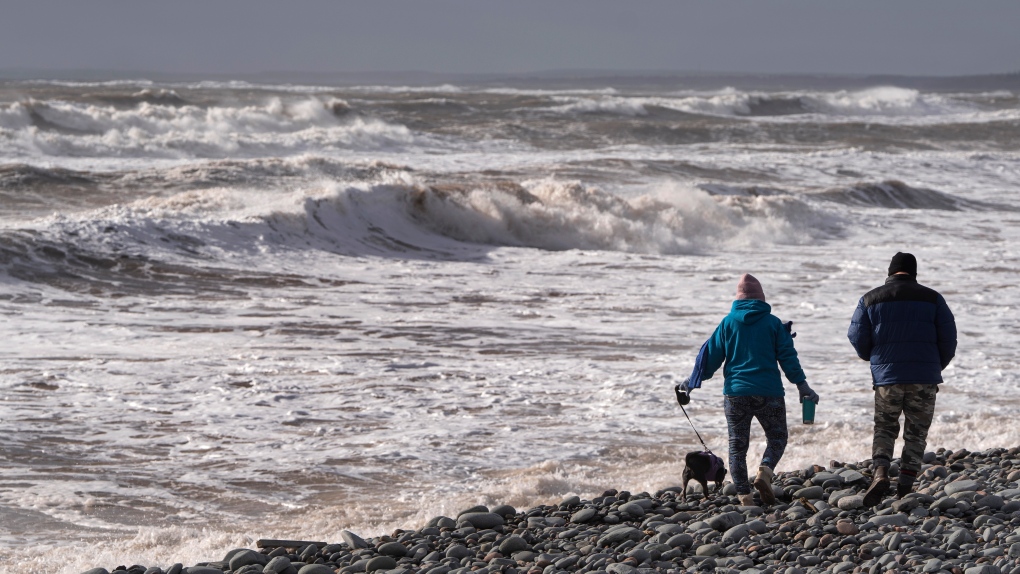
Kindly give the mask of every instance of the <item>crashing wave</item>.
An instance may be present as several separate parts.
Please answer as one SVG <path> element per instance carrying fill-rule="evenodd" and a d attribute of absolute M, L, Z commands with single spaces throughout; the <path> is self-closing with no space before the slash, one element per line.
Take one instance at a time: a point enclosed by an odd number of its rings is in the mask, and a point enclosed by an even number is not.
<path fill-rule="evenodd" d="M 847 205 L 862 207 L 875 207 L 897 209 L 921 209 L 950 211 L 973 210 L 979 211 L 1009 209 L 1010 207 L 961 198 L 942 192 L 925 188 L 915 188 L 895 179 L 878 183 L 859 183 L 847 188 L 834 189 L 814 194 L 815 197 Z"/>
<path fill-rule="evenodd" d="M 23 153 L 79 157 L 154 157 L 169 158 L 234 157 L 302 153 L 308 151 L 398 149 L 415 142 L 415 137 L 407 127 L 352 113 L 350 105 L 344 100 L 307 97 L 295 99 L 271 97 L 259 104 L 234 106 L 220 105 L 206 107 L 178 102 L 149 101 L 147 97 L 129 108 L 108 103 L 26 100 L 0 105 L 0 133 L 8 137 L 5 147 L 14 146 Z"/>

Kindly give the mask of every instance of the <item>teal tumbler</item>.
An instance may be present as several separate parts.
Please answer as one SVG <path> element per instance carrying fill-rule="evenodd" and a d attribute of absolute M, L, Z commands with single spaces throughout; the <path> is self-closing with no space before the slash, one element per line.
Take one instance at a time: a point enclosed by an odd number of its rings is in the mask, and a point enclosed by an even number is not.
<path fill-rule="evenodd" d="M 803 424 L 814 424 L 815 412 L 816 403 L 812 401 L 808 400 L 802 400 L 802 414 Z"/>

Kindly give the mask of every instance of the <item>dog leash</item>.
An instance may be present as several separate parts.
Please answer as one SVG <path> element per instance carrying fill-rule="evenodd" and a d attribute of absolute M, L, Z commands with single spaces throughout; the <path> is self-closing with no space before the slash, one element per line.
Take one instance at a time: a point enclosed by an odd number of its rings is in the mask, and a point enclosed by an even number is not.
<path fill-rule="evenodd" d="M 714 455 L 705 442 L 696 428 L 688 414 L 685 409 L 683 405 L 680 406 L 682 410 L 699 440 L 706 451 Z"/>

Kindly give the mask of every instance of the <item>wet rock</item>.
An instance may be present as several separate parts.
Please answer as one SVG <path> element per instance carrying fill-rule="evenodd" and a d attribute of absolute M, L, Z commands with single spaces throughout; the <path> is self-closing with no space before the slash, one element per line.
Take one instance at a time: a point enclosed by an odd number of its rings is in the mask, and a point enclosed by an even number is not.
<path fill-rule="evenodd" d="M 726 545 L 738 542 L 749 535 L 750 529 L 747 524 L 739 524 L 725 531 L 721 538 L 722 544 Z"/>
<path fill-rule="evenodd" d="M 694 538 L 690 534 L 684 533 L 680 533 L 669 538 L 666 542 L 668 546 L 676 548 L 676 547 L 689 548 L 694 544 Z"/>
<path fill-rule="evenodd" d="M 718 531 L 725 531 L 736 525 L 744 522 L 745 516 L 741 513 L 733 511 L 720 514 L 713 517 L 708 521 L 708 526 Z"/>
<path fill-rule="evenodd" d="M 860 531 L 856 524 L 849 520 L 839 520 L 836 524 L 836 528 L 838 533 L 842 535 L 857 535 Z"/>
<path fill-rule="evenodd" d="M 891 506 L 895 512 L 908 512 L 918 507 L 920 503 L 918 499 L 911 496 L 893 502 Z"/>
<path fill-rule="evenodd" d="M 584 508 L 574 513 L 571 517 L 570 521 L 574 523 L 586 523 L 588 522 L 597 516 L 597 510 L 593 508 Z"/>
<path fill-rule="evenodd" d="M 944 490 L 947 495 L 952 495 L 960 492 L 975 491 L 979 488 L 979 484 L 977 481 L 968 479 L 960 479 L 945 486 Z"/>
<path fill-rule="evenodd" d="M 341 537 L 348 546 L 353 549 L 369 548 L 370 546 L 366 541 L 350 531 L 345 530 L 341 532 Z M 456 525 L 454 523 L 451 527 Z"/>
<path fill-rule="evenodd" d="M 399 558 L 407 555 L 407 548 L 398 542 L 389 542 L 383 544 L 378 547 L 379 554 Z"/>
<path fill-rule="evenodd" d="M 722 547 L 718 544 L 709 543 L 711 544 L 705 544 L 698 546 L 694 553 L 698 556 L 714 556 L 718 555 Z"/>
<path fill-rule="evenodd" d="M 520 536 L 516 535 L 511 535 L 502 541 L 499 545 L 498 550 L 504 556 L 510 556 L 517 552 L 528 549 L 530 546 L 526 540 Z"/>
<path fill-rule="evenodd" d="M 804 498 L 811 500 L 821 499 L 824 494 L 824 490 L 822 486 L 812 486 L 810 487 L 802 488 L 794 492 L 793 496 L 797 499 Z"/>
<path fill-rule="evenodd" d="M 909 518 L 903 514 L 889 514 L 891 515 L 875 516 L 870 519 L 871 523 L 877 526 L 906 526 L 909 522 Z"/>
<path fill-rule="evenodd" d="M 503 517 L 498 514 L 487 512 L 469 512 L 459 516 L 457 520 L 467 522 L 477 529 L 490 529 L 502 526 L 505 522 Z"/>
<path fill-rule="evenodd" d="M 864 498 L 863 495 L 850 495 L 839 499 L 838 506 L 841 510 L 851 510 L 863 507 Z"/>
<path fill-rule="evenodd" d="M 630 515 L 639 518 L 645 516 L 645 511 L 644 506 L 635 502 L 629 502 L 619 507 L 619 511 Z"/>
<path fill-rule="evenodd" d="M 263 570 L 264 574 L 282 574 L 288 570 L 291 566 L 291 560 L 285 556 L 275 556 L 266 565 Z"/>

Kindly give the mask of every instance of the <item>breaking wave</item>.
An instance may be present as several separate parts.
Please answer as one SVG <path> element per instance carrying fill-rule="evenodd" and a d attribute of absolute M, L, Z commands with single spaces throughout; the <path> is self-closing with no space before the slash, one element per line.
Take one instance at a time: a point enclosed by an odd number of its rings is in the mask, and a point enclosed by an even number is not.
<path fill-rule="evenodd" d="M 32 155 L 40 153 L 48 156 L 194 158 L 245 157 L 301 153 L 308 151 L 376 150 L 402 147 L 415 142 L 415 136 L 404 126 L 352 113 L 346 100 L 309 97 L 294 99 L 271 97 L 262 102 L 236 106 L 220 105 L 206 107 L 189 104 L 171 92 L 149 90 L 127 97 L 132 106 L 128 108 L 113 102 L 71 102 L 59 100 L 24 100 L 0 106 L 0 141 L 7 140 L 0 147 L 13 155 Z"/>
<path fill-rule="evenodd" d="M 615 94 L 594 94 L 555 96 L 552 100 L 561 103 L 552 110 L 568 113 L 614 113 L 620 115 L 644 115 L 656 108 L 692 114 L 731 117 L 770 117 L 811 115 L 820 119 L 829 118 L 844 121 L 855 117 L 879 122 L 883 118 L 923 118 L 928 122 L 950 117 L 955 121 L 968 116 L 978 119 L 996 119 L 997 115 L 987 116 L 981 107 L 964 97 L 920 92 L 916 90 L 896 87 L 875 87 L 857 91 L 807 92 L 758 92 L 737 90 L 732 88 L 711 92 L 680 92 L 671 96 L 626 96 Z"/>
<path fill-rule="evenodd" d="M 494 247 L 522 247 L 546 250 L 604 250 L 658 254 L 698 253 L 731 244 L 808 243 L 840 234 L 840 220 L 790 195 L 714 196 L 697 189 L 664 185 L 640 197 L 629 199 L 577 183 L 540 182 L 431 185 L 394 181 L 387 183 L 327 184 L 317 190 L 288 193 L 221 188 L 188 191 L 167 197 L 153 197 L 95 210 L 77 217 L 53 217 L 37 221 L 32 228 L 12 230 L 0 235 L 0 264 L 12 275 L 34 281 L 66 280 L 69 273 L 117 273 L 121 286 L 133 272 L 142 277 L 156 270 L 179 277 L 205 275 L 198 267 L 223 269 L 234 266 L 250 277 L 248 258 L 313 250 L 347 256 L 475 260 Z"/>
<path fill-rule="evenodd" d="M 859 207 L 873 207 L 897 209 L 919 209 L 952 211 L 971 210 L 981 211 L 992 210 L 1014 210 L 1011 207 L 978 201 L 959 198 L 943 192 L 924 188 L 915 188 L 895 179 L 878 183 L 860 183 L 847 188 L 834 189 L 815 194 L 815 197 L 847 205 Z"/>

